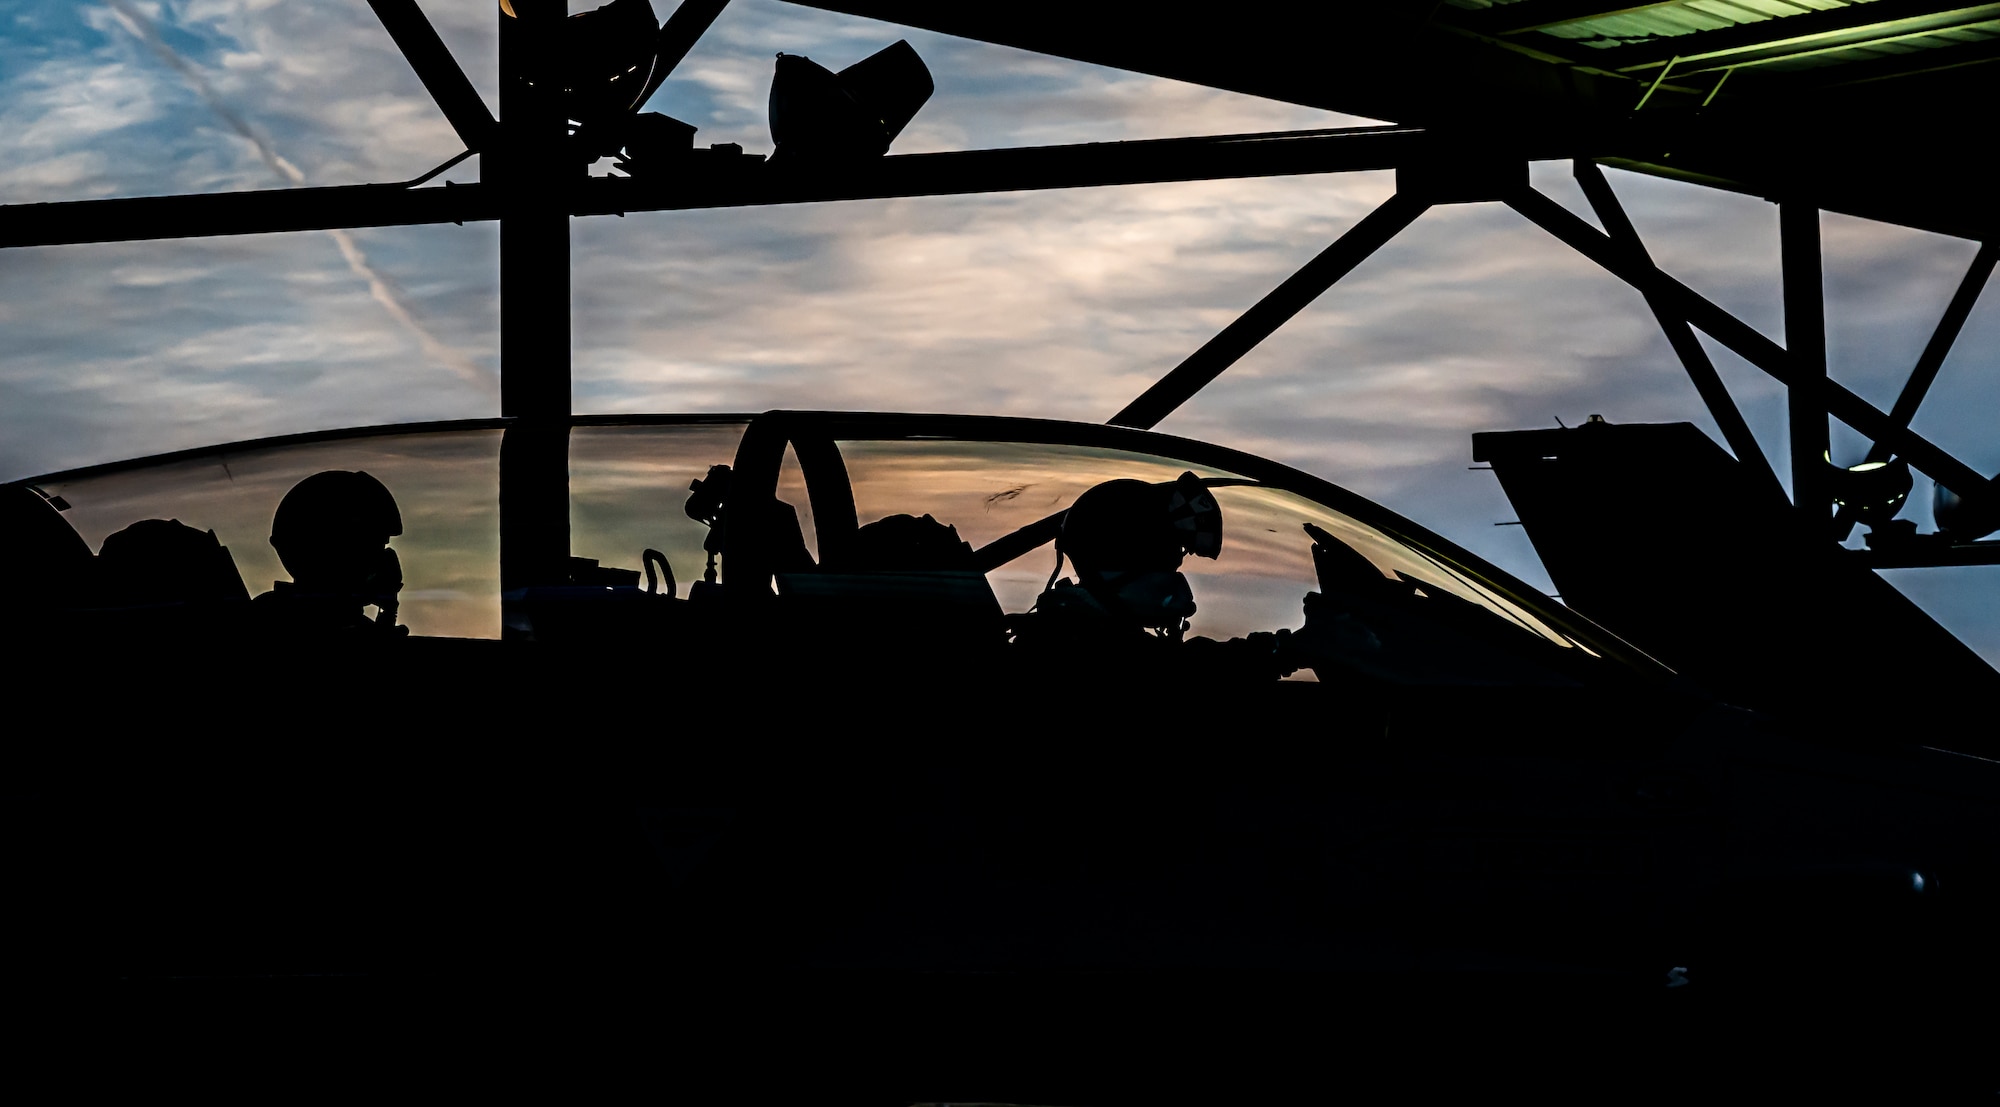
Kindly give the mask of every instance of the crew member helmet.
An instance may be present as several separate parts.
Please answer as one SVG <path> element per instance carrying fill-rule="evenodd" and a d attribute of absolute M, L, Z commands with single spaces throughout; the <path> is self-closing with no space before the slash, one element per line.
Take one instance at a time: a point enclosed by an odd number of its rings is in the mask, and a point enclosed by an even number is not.
<path fill-rule="evenodd" d="M 378 480 L 366 472 L 329 470 L 307 477 L 292 488 L 281 501 L 274 516 L 270 540 L 287 572 L 301 585 L 338 584 L 360 579 L 373 569 L 376 553 L 404 529 L 394 495 Z"/>
<path fill-rule="evenodd" d="M 1222 516 L 1216 498 L 1191 471 L 1171 482 L 1149 483 L 1133 479 L 1118 479 L 1099 484 L 1081 494 L 1068 511 L 1056 543 L 1058 552 L 1073 564 L 1080 575 L 1101 576 L 1108 573 L 1177 572 L 1187 554 L 1215 559 L 1222 546 Z"/>

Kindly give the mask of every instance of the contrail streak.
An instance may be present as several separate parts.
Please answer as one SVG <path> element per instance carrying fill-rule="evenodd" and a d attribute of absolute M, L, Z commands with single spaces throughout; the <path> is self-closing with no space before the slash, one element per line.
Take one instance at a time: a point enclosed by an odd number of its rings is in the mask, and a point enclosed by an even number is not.
<path fill-rule="evenodd" d="M 298 167 L 277 153 L 271 143 L 221 97 L 200 69 L 166 43 L 151 20 L 127 0 L 104 0 L 120 23 L 189 84 L 216 115 L 254 147 L 262 161 L 287 185 L 303 185 L 306 176 Z M 347 229 L 327 230 L 351 271 L 366 282 L 371 297 L 396 321 L 414 336 L 426 354 L 461 377 L 491 393 L 498 393 L 493 377 L 464 354 L 441 341 L 418 320 L 395 285 L 371 264 Z"/>

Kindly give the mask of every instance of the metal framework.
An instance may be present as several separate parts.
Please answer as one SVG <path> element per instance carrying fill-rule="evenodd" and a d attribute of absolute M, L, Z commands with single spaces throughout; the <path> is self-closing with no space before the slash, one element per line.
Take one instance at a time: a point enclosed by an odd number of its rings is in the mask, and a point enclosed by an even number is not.
<path fill-rule="evenodd" d="M 418 188 L 433 175 L 395 184 L 0 206 L 0 247 L 491 220 L 500 222 L 501 413 L 507 420 L 501 458 L 502 589 L 561 582 L 569 556 L 567 446 L 571 415 L 569 219 L 628 212 L 1396 169 L 1397 193 L 1109 420 L 1120 427 L 1152 428 L 1436 203 L 1501 201 L 1640 291 L 1735 455 L 1776 498 L 1784 492 L 1694 332 L 1705 333 L 1787 386 L 1794 502 L 1806 523 L 1846 536 L 1852 520 L 1834 517 L 1825 452 L 1828 417 L 1840 419 L 1872 440 L 1871 460 L 1897 456 L 1970 501 L 1995 496 L 1991 481 L 1912 430 L 1910 422 L 2000 255 L 1988 221 L 1981 248 L 1890 413 L 1827 378 L 1818 225 L 1822 206 L 1867 212 L 1854 191 L 1800 189 L 1780 197 L 1787 347 L 1781 347 L 1656 267 L 1597 166 L 1599 162 L 1680 173 L 1643 160 L 1646 143 L 1689 134 L 1685 118 L 1659 130 L 1643 124 L 1674 99 L 1713 103 L 1730 74 L 1862 51 L 1838 72 L 1878 80 L 2000 57 L 2000 3 L 1964 7 L 1891 0 L 1608 45 L 1590 37 L 1592 29 L 1664 14 L 1680 1 L 1619 6 L 1568 0 L 1526 0 L 1483 7 L 1455 0 L 1439 6 L 1427 30 L 1570 67 L 1576 81 L 1620 78 L 1646 87 L 1616 127 L 1570 116 L 1469 139 L 1464 117 L 1419 125 L 891 156 L 856 165 L 799 170 L 720 150 L 698 151 L 667 177 L 593 178 L 565 150 L 567 120 L 525 82 L 567 11 L 563 0 L 511 0 L 514 15 L 500 17 L 501 117 L 494 120 L 414 0 L 369 1 L 467 149 L 482 155 L 481 184 Z M 946 12 L 891 1 L 827 6 L 943 29 L 1041 48 L 1019 17 L 979 5 Z M 1606 234 L 1526 185 L 1528 160 L 1570 158 Z M 719 14 L 725 0 L 685 0 L 661 28 L 654 88 Z M 1994 543 L 1868 555 L 1876 565 L 2000 563 Z M 1048 51 L 1097 61 L 1120 52 L 1077 31 Z M 1127 68 L 1178 75 L 1171 51 Z M 1208 83 L 1236 88 L 1251 80 L 1219 71 Z M 1894 58 L 1866 51 L 1891 40 L 1907 47 Z M 1755 79 L 1731 84 L 1731 96 L 1757 95 Z M 1827 85 L 1824 64 L 1806 75 L 1813 88 Z M 1699 73 L 1720 73 L 1708 84 L 1683 83 Z M 1968 217 L 1954 216 L 1948 228 L 1964 234 Z"/>

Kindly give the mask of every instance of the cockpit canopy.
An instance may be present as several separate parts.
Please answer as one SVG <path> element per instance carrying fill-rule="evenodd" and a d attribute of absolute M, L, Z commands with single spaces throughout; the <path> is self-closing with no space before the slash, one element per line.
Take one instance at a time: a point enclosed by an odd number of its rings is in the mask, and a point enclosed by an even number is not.
<path fill-rule="evenodd" d="M 583 592 L 662 596 L 661 572 L 682 604 L 706 586 L 736 594 L 828 596 L 865 536 L 953 534 L 960 558 L 1007 617 L 1029 611 L 1052 581 L 1063 514 L 1087 490 L 1118 479 L 1169 485 L 1191 472 L 1227 520 L 1221 549 L 1181 566 L 1197 604 L 1189 632 L 1218 641 L 1301 626 L 1307 594 L 1335 592 L 1374 597 L 1341 607 L 1366 622 L 1363 607 L 1392 592 L 1443 618 L 1439 626 L 1475 627 L 1492 652 L 1558 653 L 1648 667 L 1616 639 L 1435 535 L 1325 481 L 1251 455 L 1157 434 L 1105 426 L 987 417 L 775 412 L 761 416 L 577 417 L 568 433 L 569 582 Z M 271 539 L 274 513 L 288 491 L 313 474 L 334 470 L 369 472 L 394 494 L 404 528 L 392 541 L 404 568 L 399 618 L 414 636 L 434 638 L 552 637 L 554 594 L 502 596 L 501 453 L 511 427 L 503 419 L 331 433 L 240 444 L 57 474 L 18 483 L 48 499 L 92 551 L 137 520 L 172 519 L 216 537 L 255 596 L 287 578 Z M 727 464 L 734 505 L 770 501 L 780 511 L 732 515 L 726 542 L 688 507 L 691 486 L 714 476 Z M 75 606 L 95 606 L 102 597 L 79 596 Z M 1315 679 L 1305 666 L 1292 679 Z"/>

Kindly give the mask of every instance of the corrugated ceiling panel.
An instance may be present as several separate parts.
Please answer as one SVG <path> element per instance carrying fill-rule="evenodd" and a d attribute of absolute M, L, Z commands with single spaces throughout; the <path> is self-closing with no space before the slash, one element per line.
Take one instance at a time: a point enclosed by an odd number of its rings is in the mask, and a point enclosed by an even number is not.
<path fill-rule="evenodd" d="M 1692 9 L 1677 7 L 1610 16 L 1547 28 L 1545 33 L 1595 47 L 1604 48 L 1661 37 L 1675 36 L 1734 25 L 1734 21 Z"/>
<path fill-rule="evenodd" d="M 1852 6 L 1845 0 L 1688 0 L 1684 3 L 1582 20 L 1544 29 L 1545 34 L 1597 48 L 1609 48 L 1634 42 L 1675 37 L 1748 24 L 1765 23 L 1824 10 Z M 1865 4 L 1874 0 L 1855 0 Z"/>
<path fill-rule="evenodd" d="M 1735 0 L 1738 6 L 1765 17 L 1778 18 L 1805 13 L 1814 9 L 1786 0 Z"/>
<path fill-rule="evenodd" d="M 1836 66 L 1883 58 L 1913 55 L 1944 47 L 1980 43 L 2000 38 L 2000 20 L 1959 28 L 1954 28 L 1921 36 L 1876 43 L 1858 44 L 1850 48 L 1770 61 L 1754 67 L 1762 72 L 1792 72 Z"/>
<path fill-rule="evenodd" d="M 1691 0 L 1684 7 L 1722 19 L 1732 24 L 1763 21 L 1772 17 L 1768 14 L 1729 0 Z"/>

